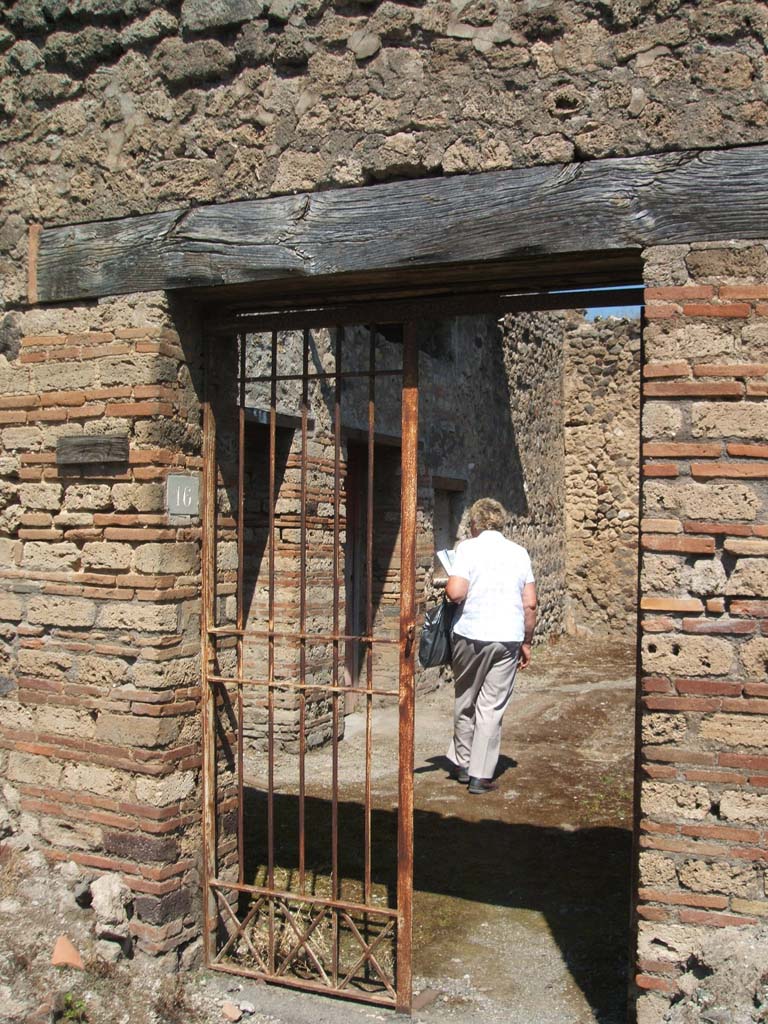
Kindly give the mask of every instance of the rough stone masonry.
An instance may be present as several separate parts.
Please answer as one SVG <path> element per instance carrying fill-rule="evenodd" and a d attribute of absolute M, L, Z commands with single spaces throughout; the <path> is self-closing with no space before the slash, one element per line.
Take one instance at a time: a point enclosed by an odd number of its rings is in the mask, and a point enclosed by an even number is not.
<path fill-rule="evenodd" d="M 163 509 L 162 484 L 170 469 L 197 470 L 200 456 L 199 375 L 201 342 L 184 306 L 158 293 L 36 308 L 27 303 L 28 228 L 305 190 L 706 146 L 723 148 L 768 141 L 766 90 L 768 11 L 759 1 L 426 0 L 422 3 L 261 0 L 15 0 L 0 12 L 0 277 L 0 387 L 3 711 L 1 764 L 5 799 L 48 856 L 123 875 L 135 894 L 134 936 L 149 952 L 180 948 L 199 935 L 198 535 L 195 527 L 172 522 Z M 712 935 L 742 946 L 763 938 L 766 901 L 768 558 L 766 391 L 768 387 L 768 264 L 765 224 L 755 223 L 755 241 L 658 247 L 643 254 L 648 316 L 644 334 L 642 584 L 642 815 L 638 820 L 639 1020 L 652 1024 L 684 1011 L 697 1020 L 696 990 L 730 969 L 713 954 Z M 129 463 L 76 472 L 55 464 L 57 437 L 101 433 L 128 435 Z M 731 1005 L 750 1003 L 762 979 L 741 972 Z"/>

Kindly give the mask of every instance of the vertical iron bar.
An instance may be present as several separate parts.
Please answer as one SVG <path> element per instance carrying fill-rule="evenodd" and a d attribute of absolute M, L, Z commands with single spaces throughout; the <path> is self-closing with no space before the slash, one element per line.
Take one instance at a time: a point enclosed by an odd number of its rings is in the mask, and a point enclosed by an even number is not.
<path fill-rule="evenodd" d="M 277 331 L 273 329 L 271 343 L 271 375 L 269 425 L 269 501 L 268 524 L 269 575 L 268 586 L 268 794 L 267 828 L 268 858 L 268 887 L 274 890 L 274 710 L 275 652 L 275 475 L 276 449 L 277 359 Z M 275 972 L 275 940 L 274 901 L 270 899 L 269 926 L 269 973 Z"/>
<path fill-rule="evenodd" d="M 206 961 L 210 966 L 215 954 L 216 902 L 210 883 L 216 876 L 215 755 L 215 712 L 212 685 L 209 681 L 214 653 L 211 629 L 214 624 L 213 606 L 215 589 L 215 554 L 216 442 L 215 421 L 211 403 L 212 379 L 212 362 L 210 349 L 207 345 L 204 371 L 203 422 L 203 477 L 201 586 L 202 592 L 201 625 L 201 680 L 203 821 L 202 827 L 204 906 L 204 934 Z"/>
<path fill-rule="evenodd" d="M 237 533 L 238 566 L 237 571 L 236 622 L 238 630 L 244 630 L 244 568 L 245 534 L 244 511 L 245 435 L 245 387 L 246 365 L 246 336 L 242 334 L 238 336 L 239 354 L 238 431 Z M 238 633 L 236 653 L 237 661 L 237 769 L 238 817 L 238 879 L 241 884 L 245 881 L 244 808 L 244 708 L 242 679 L 244 675 L 244 643 L 242 633 Z"/>
<path fill-rule="evenodd" d="M 339 635 L 340 629 L 339 614 L 340 560 L 339 553 L 340 529 L 341 422 L 342 370 L 342 345 L 343 329 L 339 326 L 336 330 L 334 408 L 334 489 L 333 564 L 333 653 L 332 682 L 334 689 L 332 696 L 332 776 L 331 865 L 331 895 L 334 900 L 339 899 L 338 856 L 338 748 L 339 702 L 337 689 L 339 682 Z M 339 947 L 338 914 L 334 912 L 333 947 L 333 984 L 338 985 Z"/>
<path fill-rule="evenodd" d="M 309 351 L 310 331 L 305 329 L 303 335 L 302 388 L 301 405 L 301 468 L 300 529 L 300 680 L 301 688 L 299 697 L 300 709 L 299 736 L 299 885 L 302 895 L 305 891 L 305 765 L 306 743 L 306 694 L 304 688 L 306 681 L 306 611 L 307 565 L 306 543 L 307 539 L 306 507 L 307 501 L 307 456 Z"/>
<path fill-rule="evenodd" d="M 415 562 L 418 473 L 418 350 L 413 322 L 404 323 L 403 343 L 401 522 L 401 604 L 400 627 L 398 860 L 397 897 L 398 922 L 397 949 L 396 1009 L 402 1013 L 410 1013 L 412 1000 L 412 914 L 413 892 L 413 773 L 414 751 L 414 709 Z"/>
<path fill-rule="evenodd" d="M 366 691 L 365 762 L 364 830 L 364 903 L 370 903 L 372 895 L 371 834 L 371 813 L 372 791 L 371 778 L 372 750 L 373 622 L 373 520 L 374 516 L 375 398 L 375 326 L 369 328 L 369 364 L 367 462 L 366 520 L 366 635 L 369 639 L 366 648 Z"/>

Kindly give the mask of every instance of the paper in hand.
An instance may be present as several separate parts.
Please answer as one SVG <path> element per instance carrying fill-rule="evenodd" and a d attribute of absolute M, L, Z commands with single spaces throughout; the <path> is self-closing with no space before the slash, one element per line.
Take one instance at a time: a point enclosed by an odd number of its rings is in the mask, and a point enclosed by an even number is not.
<path fill-rule="evenodd" d="M 455 558 L 455 550 L 443 549 L 438 551 L 437 552 L 437 556 L 447 575 L 452 575 L 452 568 Z"/>

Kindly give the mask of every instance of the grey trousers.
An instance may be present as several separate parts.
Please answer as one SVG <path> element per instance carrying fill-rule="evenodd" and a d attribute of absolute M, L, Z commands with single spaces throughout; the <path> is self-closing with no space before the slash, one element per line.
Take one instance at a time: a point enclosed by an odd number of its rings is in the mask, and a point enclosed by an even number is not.
<path fill-rule="evenodd" d="M 471 777 L 489 779 L 493 777 L 499 756 L 502 720 L 512 694 L 518 665 L 520 643 L 469 640 L 454 633 L 452 666 L 455 680 L 454 733 L 447 752 L 448 758 L 461 768 L 467 768 Z"/>

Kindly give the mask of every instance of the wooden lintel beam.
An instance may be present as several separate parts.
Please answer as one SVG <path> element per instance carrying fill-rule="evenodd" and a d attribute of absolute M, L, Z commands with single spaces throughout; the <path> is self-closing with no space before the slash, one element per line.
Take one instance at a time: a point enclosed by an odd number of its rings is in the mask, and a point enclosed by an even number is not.
<path fill-rule="evenodd" d="M 381 184 L 373 186 L 223 204 L 69 226 L 45 228 L 40 235 L 35 283 L 38 301 L 49 302 L 141 291 L 214 287 L 273 280 L 308 280 L 366 272 L 403 273 L 415 268 L 444 267 L 572 253 L 593 253 L 695 241 L 765 237 L 768 232 L 768 144 L 720 150 L 681 152 Z"/>

